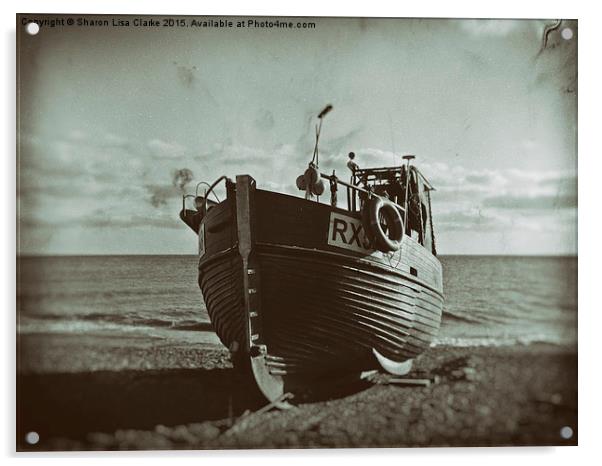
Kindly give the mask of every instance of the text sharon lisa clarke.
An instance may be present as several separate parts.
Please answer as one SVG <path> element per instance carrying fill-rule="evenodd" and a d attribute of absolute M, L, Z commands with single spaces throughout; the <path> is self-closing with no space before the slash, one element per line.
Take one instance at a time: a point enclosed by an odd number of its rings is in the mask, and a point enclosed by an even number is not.
<path fill-rule="evenodd" d="M 316 22 L 294 21 L 286 19 L 220 19 L 169 17 L 159 17 L 133 18 L 129 17 L 101 18 L 77 17 L 29 18 L 24 16 L 21 20 L 22 25 L 34 22 L 41 27 L 47 27 L 51 28 L 60 27 L 131 27 L 154 28 L 166 27 L 185 28 L 210 28 L 217 29 L 221 28 L 270 29 L 316 29 Z"/>

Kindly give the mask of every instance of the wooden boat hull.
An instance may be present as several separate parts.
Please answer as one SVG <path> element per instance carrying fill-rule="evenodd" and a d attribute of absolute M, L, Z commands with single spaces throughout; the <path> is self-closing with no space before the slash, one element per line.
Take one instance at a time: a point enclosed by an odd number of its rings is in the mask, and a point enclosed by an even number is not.
<path fill-rule="evenodd" d="M 348 211 L 290 196 L 255 189 L 254 179 L 241 175 L 235 184 L 229 184 L 227 199 L 211 209 L 203 220 L 199 232 L 199 282 L 212 324 L 221 341 L 244 361 L 249 361 L 259 387 L 268 399 L 273 400 L 286 391 L 328 375 L 378 367 L 375 352 L 390 361 L 400 363 L 414 358 L 427 348 L 439 330 L 443 302 L 440 262 L 413 239 L 406 236 L 399 251 L 387 254 L 372 250 L 363 233 L 359 216 Z"/>

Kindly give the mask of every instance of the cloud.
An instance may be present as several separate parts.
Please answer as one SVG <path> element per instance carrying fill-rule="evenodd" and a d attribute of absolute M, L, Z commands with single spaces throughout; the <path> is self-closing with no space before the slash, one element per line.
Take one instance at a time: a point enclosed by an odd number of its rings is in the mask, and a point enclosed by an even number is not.
<path fill-rule="evenodd" d="M 576 194 L 556 195 L 538 195 L 532 196 L 508 195 L 491 197 L 484 199 L 483 206 L 488 207 L 492 207 L 504 209 L 526 209 L 543 210 L 552 209 L 573 208 L 577 208 L 577 195 Z"/>
<path fill-rule="evenodd" d="M 258 183 L 258 188 L 276 192 L 281 193 L 292 195 L 299 195 L 303 196 L 304 192 L 300 191 L 297 187 L 295 182 L 289 182 L 291 183 L 283 182 L 266 181 Z"/>
<path fill-rule="evenodd" d="M 545 178 L 540 179 L 539 183 L 541 187 L 545 188 L 549 188 L 553 191 L 567 193 L 577 193 L 577 176 L 571 173 L 567 174 L 558 173 Z"/>
<path fill-rule="evenodd" d="M 251 174 L 257 181 L 259 188 L 299 196 L 303 195 L 295 186 L 295 177 L 302 172 L 311 157 L 311 151 L 301 152 L 296 144 L 283 144 L 270 147 L 253 147 L 229 142 L 217 144 L 200 156 L 192 157 L 183 145 L 158 139 L 138 141 L 113 134 L 74 133 L 51 141 L 23 137 L 23 161 L 20 167 L 20 227 L 27 231 L 53 231 L 57 239 L 65 229 L 104 229 L 149 226 L 155 228 L 176 229 L 181 227 L 177 214 L 181 204 L 181 195 L 193 178 L 192 171 L 182 168 L 184 163 L 202 174 L 201 180 L 211 182 L 223 173 L 231 177 L 242 172 Z M 473 169 L 460 165 L 425 160 L 416 164 L 437 189 L 432 196 L 435 230 L 439 236 L 449 232 L 485 233 L 507 231 L 554 231 L 573 221 L 566 214 L 577 211 L 577 176 L 573 171 L 501 170 Z M 403 149 L 396 153 L 372 148 L 360 148 L 355 151 L 360 166 L 391 166 L 400 164 Z M 339 177 L 347 176 L 347 151 L 343 149 L 345 136 L 335 144 L 337 152 L 324 147 L 321 157 L 321 166 L 330 171 L 335 168 Z"/>
<path fill-rule="evenodd" d="M 452 193 L 467 192 L 471 194 L 480 193 L 485 197 L 498 196 L 519 196 L 555 195 L 560 191 L 576 191 L 576 174 L 572 171 L 543 171 L 507 169 L 497 170 L 472 170 L 459 165 L 450 166 L 443 163 L 430 164 L 425 162 L 419 169 L 426 175 L 439 192 Z"/>
<path fill-rule="evenodd" d="M 489 172 L 482 172 L 478 173 L 469 174 L 465 175 L 464 180 L 468 183 L 479 185 L 491 185 L 498 181 L 499 179 L 496 174 Z"/>
<path fill-rule="evenodd" d="M 344 168 L 346 175 L 350 173 L 346 167 L 349 152 L 353 151 L 357 155 L 355 160 L 361 167 L 392 166 L 398 165 L 402 162 L 400 155 L 389 151 L 371 148 L 363 148 L 352 150 L 342 150 L 343 145 L 342 142 L 352 134 L 356 134 L 356 132 L 352 132 L 343 137 L 338 139 L 336 144 L 326 147 L 327 151 L 322 154 L 322 146 L 320 146 L 320 165 L 339 169 Z M 311 153 L 308 153 L 308 160 L 311 159 Z M 336 150 L 332 150 L 333 146 Z"/>
<path fill-rule="evenodd" d="M 473 231 L 477 230 L 482 231 L 491 231 L 496 229 L 507 222 L 501 216 L 495 216 L 485 212 L 483 209 L 471 209 L 469 210 L 457 210 L 444 212 L 438 215 L 435 211 L 436 230 L 455 231 L 463 231 L 468 230 Z"/>
<path fill-rule="evenodd" d="M 543 225 L 552 229 L 560 222 L 558 210 L 576 210 L 577 204 L 576 175 L 573 171 L 504 169 L 500 170 L 480 169 L 473 169 L 457 164 L 423 162 L 416 165 L 437 190 L 432 194 L 435 228 L 438 232 L 453 231 L 466 231 L 481 232 L 504 231 L 510 228 L 528 230 L 536 230 Z M 356 159 L 361 166 L 393 166 L 401 164 L 400 155 L 392 152 L 371 148 L 356 150 Z M 340 153 L 324 157 L 329 167 L 346 162 L 346 154 Z"/>
<path fill-rule="evenodd" d="M 227 145 L 218 150 L 220 156 L 218 160 L 216 160 L 220 165 L 229 166 L 239 166 L 242 164 L 249 166 L 259 165 L 272 162 L 274 156 L 265 150 L 252 148 L 240 145 Z"/>
<path fill-rule="evenodd" d="M 495 20 L 477 19 L 475 20 L 462 20 L 458 22 L 462 30 L 475 37 L 484 36 L 504 37 L 515 31 L 520 23 L 515 20 Z"/>
<path fill-rule="evenodd" d="M 471 169 L 458 164 L 423 162 L 416 165 L 437 190 L 432 195 L 435 225 L 444 230 L 463 230 L 488 231 L 506 228 L 514 222 L 526 226 L 526 210 L 535 223 L 547 217 L 552 209 L 576 209 L 577 205 L 576 174 L 572 171 L 555 171 L 504 169 L 500 170 L 480 169 Z M 355 150 L 359 166 L 393 166 L 401 164 L 400 155 L 392 152 L 372 148 Z M 346 154 L 334 154 L 326 158 L 328 165 L 341 164 L 347 160 Z"/>
<path fill-rule="evenodd" d="M 68 140 L 79 141 L 84 141 L 88 139 L 88 134 L 80 130 L 72 130 L 67 134 L 67 138 Z"/>
<path fill-rule="evenodd" d="M 320 149 L 326 151 L 336 154 L 340 152 L 346 147 L 348 147 L 350 142 L 357 136 L 361 134 L 362 130 L 361 128 L 356 128 L 349 131 L 344 134 L 337 137 L 332 137 L 325 141 L 320 141 Z"/>
<path fill-rule="evenodd" d="M 151 139 L 147 144 L 148 149 L 150 150 L 153 157 L 160 159 L 178 159 L 183 157 L 186 152 L 186 148 L 179 144 L 174 142 L 169 142 L 163 141 L 159 139 Z"/>
<path fill-rule="evenodd" d="M 156 139 L 149 141 L 138 141 L 110 133 L 91 134 L 80 131 L 72 131 L 63 137 L 46 139 L 22 136 L 20 150 L 18 203 L 21 228 L 26 230 L 45 229 L 55 229 L 58 236 L 62 228 L 109 226 L 113 220 L 116 227 L 128 224 L 125 219 L 139 215 L 148 219 L 148 224 L 159 227 L 174 225 L 168 218 L 180 209 L 179 197 L 193 176 L 190 170 L 173 166 L 174 156 L 185 151 L 184 147 L 176 143 L 169 143 Z M 89 216 L 90 211 L 99 212 L 111 212 L 92 221 Z M 153 157 L 149 157 L 149 147 L 154 150 Z M 155 210 L 143 206 L 150 205 L 161 209 Z M 136 219 L 132 224 L 145 223 Z"/>
<path fill-rule="evenodd" d="M 131 141 L 113 134 L 89 135 L 76 131 L 77 137 L 70 135 L 66 137 L 48 138 L 44 139 L 24 136 L 20 142 L 19 175 L 19 180 L 23 188 L 43 188 L 46 184 L 62 183 L 67 187 L 72 183 L 85 178 L 89 180 L 106 180 L 120 178 L 130 175 L 132 171 L 139 171 L 144 163 L 143 154 L 147 156 L 148 152 L 142 144 Z"/>
<path fill-rule="evenodd" d="M 170 215 L 160 214 L 156 215 L 146 214 L 135 214 L 131 215 L 114 213 L 110 213 L 105 210 L 101 209 L 85 217 L 81 223 L 83 226 L 91 228 L 130 228 L 142 226 L 150 226 L 160 228 L 165 228 L 176 229 L 182 227 L 182 223 L 174 214 Z"/>
<path fill-rule="evenodd" d="M 536 171 L 509 169 L 501 170 L 474 170 L 458 165 L 450 166 L 444 163 L 429 164 L 425 162 L 420 168 L 437 189 L 432 196 L 435 226 L 440 231 L 503 231 L 508 228 L 528 230 L 539 230 L 544 225 L 550 229 L 559 228 L 564 221 L 565 211 L 574 212 L 577 207 L 577 175 L 571 171 Z"/>
<path fill-rule="evenodd" d="M 130 146 L 130 142 L 127 138 L 121 137 L 115 134 L 107 133 L 100 142 L 100 144 L 106 147 L 123 148 L 127 148 Z"/>

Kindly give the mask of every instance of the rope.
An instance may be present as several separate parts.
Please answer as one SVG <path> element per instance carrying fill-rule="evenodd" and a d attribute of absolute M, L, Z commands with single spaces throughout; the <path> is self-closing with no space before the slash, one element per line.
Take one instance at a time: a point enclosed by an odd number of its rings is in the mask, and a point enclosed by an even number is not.
<path fill-rule="evenodd" d="M 432 251 L 433 255 L 437 255 L 436 249 L 435 236 L 434 232 L 432 214 L 431 201 L 430 190 L 427 191 L 428 196 L 429 214 L 429 220 L 431 233 L 432 245 Z"/>
<path fill-rule="evenodd" d="M 337 194 L 338 188 L 337 183 L 337 179 L 334 171 L 331 179 L 330 180 L 331 201 L 331 206 L 336 207 L 337 205 Z"/>
<path fill-rule="evenodd" d="M 320 120 L 320 126 L 316 125 L 316 139 L 313 156 L 311 162 L 312 163 L 316 162 L 315 163 L 317 167 L 318 165 L 318 156 L 319 158 L 318 151 L 318 145 L 320 132 L 322 120 Z"/>

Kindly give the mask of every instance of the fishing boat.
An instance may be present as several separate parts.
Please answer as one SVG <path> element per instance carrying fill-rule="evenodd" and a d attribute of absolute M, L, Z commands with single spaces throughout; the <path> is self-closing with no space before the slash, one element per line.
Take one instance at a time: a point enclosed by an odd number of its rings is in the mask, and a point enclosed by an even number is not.
<path fill-rule="evenodd" d="M 198 281 L 212 325 L 223 344 L 230 349 L 235 366 L 248 368 L 263 396 L 272 401 L 338 374 L 348 374 L 377 369 L 404 376 L 411 370 L 413 360 L 427 349 L 439 330 L 443 304 L 442 269 L 436 253 L 431 207 L 432 186 L 412 162 L 414 155 L 405 155 L 397 167 L 360 168 L 350 152 L 348 166 L 351 172 L 345 180 L 320 171 L 318 145 L 323 119 L 332 107 L 328 106 L 319 114 L 313 158 L 297 181 L 301 196 L 294 196 L 257 188 L 256 180 L 247 174 L 232 179 L 222 176 L 199 193 L 200 182 L 195 195 L 184 195 L 180 217 L 198 236 Z M 225 185 L 226 199 L 210 199 L 219 184 Z M 194 197 L 194 208 L 187 209 L 186 201 Z M 345 193 L 344 203 L 339 204 L 339 193 Z M 328 188 L 331 202 L 323 202 Z"/>

